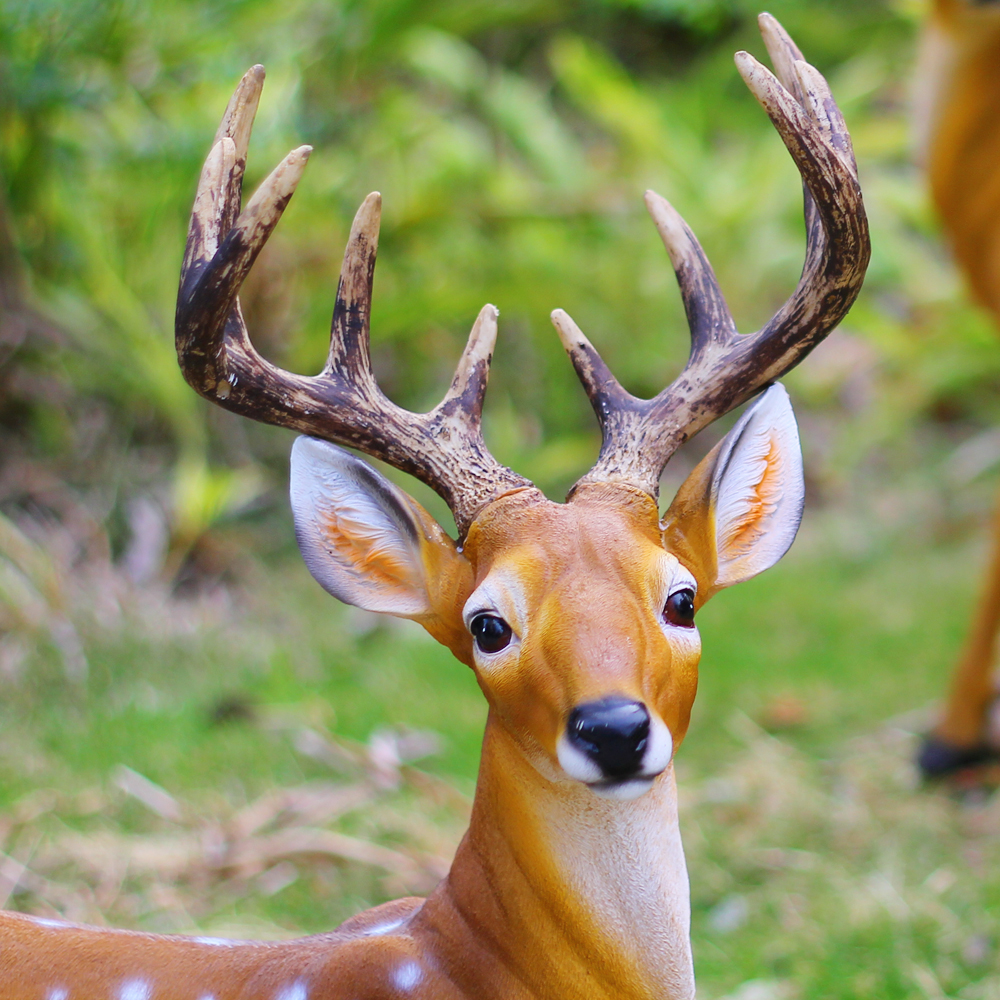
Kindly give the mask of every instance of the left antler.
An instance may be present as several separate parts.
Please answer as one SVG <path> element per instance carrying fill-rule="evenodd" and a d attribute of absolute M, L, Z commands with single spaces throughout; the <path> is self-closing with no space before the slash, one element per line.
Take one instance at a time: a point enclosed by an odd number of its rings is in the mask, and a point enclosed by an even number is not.
<path fill-rule="evenodd" d="M 497 309 L 488 304 L 480 312 L 443 402 L 427 413 L 413 413 L 396 406 L 380 391 L 371 368 L 369 341 L 370 307 L 382 201 L 378 193 L 370 194 L 357 212 L 345 253 L 332 323 L 329 359 L 322 373 L 310 378 L 274 367 L 254 350 L 237 300 L 241 284 L 289 202 L 312 149 L 305 145 L 287 154 L 240 213 L 241 190 L 250 132 L 264 80 L 264 67 L 256 66 L 245 75 L 228 107 L 201 176 L 192 213 L 176 311 L 176 345 L 180 366 L 189 384 L 207 399 L 237 413 L 361 450 L 421 479 L 443 497 L 453 512 L 460 534 L 464 535 L 479 509 L 503 494 L 532 484 L 495 460 L 482 440 L 481 415 L 497 328 Z"/>
<path fill-rule="evenodd" d="M 699 430 L 742 403 L 800 362 L 842 319 L 858 296 L 870 255 L 869 233 L 852 147 L 844 120 L 822 75 L 808 63 L 777 20 L 764 13 L 757 20 L 777 73 L 777 78 L 746 52 L 736 53 L 736 64 L 748 87 L 766 110 L 803 177 L 808 246 L 802 274 L 793 295 L 757 334 L 739 335 L 712 269 L 694 234 L 666 199 L 649 190 L 644 198 L 675 269 L 691 333 L 691 351 L 685 368 L 674 382 L 651 400 L 638 399 L 623 388 L 572 319 L 561 309 L 551 317 L 597 414 L 604 438 L 597 464 L 577 483 L 623 482 L 657 496 L 660 472 L 676 449 Z"/>

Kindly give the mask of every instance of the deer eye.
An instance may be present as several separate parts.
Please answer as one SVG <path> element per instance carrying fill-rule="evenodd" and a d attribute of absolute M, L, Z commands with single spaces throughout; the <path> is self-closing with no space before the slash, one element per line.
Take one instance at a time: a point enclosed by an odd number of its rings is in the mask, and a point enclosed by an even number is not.
<path fill-rule="evenodd" d="M 512 634 L 511 627 L 500 617 L 489 614 L 479 614 L 473 618 L 470 624 L 470 630 L 475 639 L 478 649 L 485 653 L 496 653 L 507 647 L 510 642 Z"/>
<path fill-rule="evenodd" d="M 665 621 L 669 624 L 687 628 L 694 627 L 694 616 L 695 612 L 694 601 L 695 594 L 693 590 L 686 588 L 675 592 L 668 597 L 663 614 Z"/>

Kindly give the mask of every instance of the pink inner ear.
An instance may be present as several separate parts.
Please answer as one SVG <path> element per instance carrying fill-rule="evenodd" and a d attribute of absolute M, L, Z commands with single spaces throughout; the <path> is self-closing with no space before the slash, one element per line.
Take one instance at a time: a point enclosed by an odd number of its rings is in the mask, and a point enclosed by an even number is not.
<path fill-rule="evenodd" d="M 725 587 L 747 580 L 774 565 L 786 552 L 794 539 L 802 516 L 804 485 L 797 429 L 787 395 L 780 385 L 775 385 L 747 412 L 724 440 L 712 484 L 712 503 L 715 520 L 718 574 L 716 587 Z"/>
<path fill-rule="evenodd" d="M 405 494 L 364 462 L 340 448 L 317 439 L 298 437 L 292 450 L 290 493 L 300 549 L 311 574 L 327 591 L 345 602 L 369 610 L 408 617 L 425 614 L 429 607 L 424 575 L 422 532 L 411 511 L 411 503 Z"/>
<path fill-rule="evenodd" d="M 748 464 L 748 470 L 758 474 L 759 478 L 755 486 L 751 482 L 746 484 L 746 493 L 731 505 L 729 513 L 731 517 L 720 534 L 719 543 L 720 554 L 724 553 L 727 559 L 738 559 L 748 554 L 768 522 L 773 516 L 783 495 L 782 487 L 783 475 L 781 450 L 774 435 L 768 433 L 766 453 Z"/>
<path fill-rule="evenodd" d="M 422 581 L 417 578 L 412 553 L 403 550 L 398 537 L 383 525 L 366 520 L 360 512 L 348 507 L 334 507 L 330 506 L 320 514 L 320 529 L 323 541 L 329 552 L 344 568 L 353 570 L 367 585 L 375 587 L 401 587 L 409 591 L 421 586 Z"/>

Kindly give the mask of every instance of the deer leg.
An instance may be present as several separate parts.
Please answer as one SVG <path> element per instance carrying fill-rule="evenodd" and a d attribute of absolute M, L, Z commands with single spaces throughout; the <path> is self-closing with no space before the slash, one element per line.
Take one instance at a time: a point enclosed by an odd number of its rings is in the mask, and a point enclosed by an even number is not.
<path fill-rule="evenodd" d="M 953 672 L 943 717 L 935 728 L 925 739 L 918 757 L 919 766 L 926 777 L 943 776 L 958 769 L 983 762 L 995 753 L 986 740 L 985 725 L 988 708 L 996 693 L 993 676 L 997 637 L 1000 626 L 1000 504 L 997 505 L 992 532 L 992 552 L 976 611 L 962 651 Z"/>

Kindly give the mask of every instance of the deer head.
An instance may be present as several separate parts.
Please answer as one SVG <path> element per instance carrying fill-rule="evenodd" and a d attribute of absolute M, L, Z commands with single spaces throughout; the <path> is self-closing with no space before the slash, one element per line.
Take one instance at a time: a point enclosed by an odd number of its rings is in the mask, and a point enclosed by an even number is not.
<path fill-rule="evenodd" d="M 808 237 L 804 270 L 793 295 L 758 333 L 740 336 L 696 237 L 666 200 L 649 191 L 645 200 L 676 271 L 691 331 L 690 359 L 676 380 L 651 400 L 638 399 L 622 388 L 569 316 L 558 309 L 552 319 L 595 409 L 604 436 L 600 457 L 562 504 L 550 501 L 525 478 L 496 462 L 485 446 L 479 424 L 499 315 L 493 305 L 482 308 L 445 400 L 427 414 L 405 412 L 382 395 L 370 370 L 369 312 L 381 197 L 372 193 L 360 208 L 348 242 L 334 311 L 329 361 L 312 379 L 280 370 L 256 354 L 241 316 L 237 291 L 301 177 L 310 149 L 293 150 L 240 213 L 240 193 L 249 133 L 263 80 L 261 67 L 250 70 L 232 101 L 202 174 L 192 218 L 177 311 L 177 352 L 187 381 L 205 397 L 238 413 L 303 432 L 292 450 L 291 496 L 299 545 L 312 575 L 334 596 L 360 607 L 416 620 L 474 670 L 503 738 L 547 781 L 581 783 L 604 797 L 632 798 L 645 792 L 666 768 L 689 723 L 700 651 L 695 613 L 715 592 L 767 569 L 784 554 L 796 534 L 804 498 L 797 430 L 785 390 L 774 381 L 800 361 L 843 317 L 859 291 L 869 254 L 867 226 L 848 132 L 827 87 L 772 18 L 760 22 L 778 78 L 745 53 L 736 55 L 741 74 L 770 117 L 803 176 Z M 659 474 L 675 449 L 702 427 L 766 389 L 681 487 L 662 521 L 657 506 Z M 417 502 L 341 445 L 348 445 L 411 473 L 437 491 L 453 510 L 460 537 L 454 542 Z"/>

